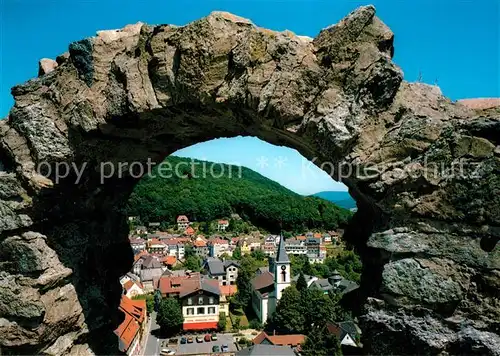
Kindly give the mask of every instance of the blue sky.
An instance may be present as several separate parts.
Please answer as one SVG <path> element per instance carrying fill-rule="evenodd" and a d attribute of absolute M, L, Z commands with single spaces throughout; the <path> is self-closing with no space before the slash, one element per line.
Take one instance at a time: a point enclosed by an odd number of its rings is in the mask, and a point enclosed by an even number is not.
<path fill-rule="evenodd" d="M 6 116 L 13 102 L 9 92 L 12 86 L 36 76 L 38 59 L 45 57 L 53 58 L 66 51 L 70 42 L 94 35 L 97 30 L 117 28 L 140 21 L 152 24 L 169 23 L 181 25 L 206 15 L 214 10 L 224 10 L 249 18 L 258 25 L 276 30 L 290 30 L 298 34 L 314 37 L 321 29 L 336 22 L 358 6 L 372 3 L 377 7 L 377 15 L 395 32 L 395 62 L 402 67 L 406 80 L 413 81 L 421 75 L 424 82 L 438 83 L 444 93 L 452 99 L 475 97 L 500 97 L 500 38 L 499 34 L 500 12 L 498 0 L 402 0 L 369 1 L 317 0 L 268 1 L 258 0 L 204 1 L 86 0 L 0 0 L 0 117 Z M 324 190 L 335 190 L 343 188 L 321 172 L 302 174 L 303 164 L 301 156 L 293 150 L 272 146 L 253 138 L 236 138 L 229 140 L 219 140 L 193 146 L 183 150 L 178 154 L 222 162 L 238 162 L 256 170 L 298 192 L 306 194 Z M 257 167 L 256 162 L 261 156 L 268 157 L 269 166 Z M 275 169 L 274 164 L 281 157 L 284 162 L 279 169 Z"/>

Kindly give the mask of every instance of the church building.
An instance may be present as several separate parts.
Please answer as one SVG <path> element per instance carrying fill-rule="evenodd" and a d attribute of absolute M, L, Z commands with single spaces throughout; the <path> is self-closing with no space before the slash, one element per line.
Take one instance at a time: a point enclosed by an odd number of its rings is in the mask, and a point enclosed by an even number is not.
<path fill-rule="evenodd" d="M 284 239 L 281 235 L 275 259 L 270 256 L 269 270 L 259 271 L 257 276 L 252 281 L 252 306 L 256 314 L 263 325 L 275 310 L 278 302 L 281 298 L 284 290 L 291 285 L 291 269 L 290 260 L 286 252 Z"/>

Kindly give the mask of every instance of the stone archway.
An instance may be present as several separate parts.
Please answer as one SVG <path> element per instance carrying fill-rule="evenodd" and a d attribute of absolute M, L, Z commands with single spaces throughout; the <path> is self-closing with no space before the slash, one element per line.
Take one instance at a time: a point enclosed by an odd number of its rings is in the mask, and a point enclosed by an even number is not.
<path fill-rule="evenodd" d="M 70 44 L 69 53 L 42 63 L 40 77 L 12 89 L 16 102 L 7 120 L 0 121 L 0 158 L 5 168 L 0 174 L 0 345 L 2 352 L 63 354 L 82 352 L 110 353 L 117 348 L 112 330 L 121 319 L 117 309 L 120 291 L 118 277 L 130 269 L 132 259 L 122 207 L 137 179 L 116 169 L 102 183 L 102 163 L 158 162 L 179 148 L 213 138 L 252 134 L 271 143 L 291 146 L 316 163 L 355 168 L 357 174 L 332 174 L 348 186 L 360 207 L 345 235 L 361 252 L 365 267 L 361 290 L 354 300 L 359 313 L 367 351 L 374 353 L 430 353 L 462 351 L 492 353 L 500 349 L 499 320 L 500 255 L 496 244 L 500 235 L 500 109 L 475 111 L 449 101 L 436 87 L 402 81 L 402 71 L 392 63 L 393 33 L 376 17 L 373 6 L 359 8 L 336 25 L 323 30 L 315 39 L 261 29 L 246 20 L 227 13 L 215 13 L 183 27 L 135 25 Z M 61 163 L 72 164 L 84 173 L 70 173 L 60 180 L 53 171 Z M 461 172 L 450 174 L 461 161 Z"/>

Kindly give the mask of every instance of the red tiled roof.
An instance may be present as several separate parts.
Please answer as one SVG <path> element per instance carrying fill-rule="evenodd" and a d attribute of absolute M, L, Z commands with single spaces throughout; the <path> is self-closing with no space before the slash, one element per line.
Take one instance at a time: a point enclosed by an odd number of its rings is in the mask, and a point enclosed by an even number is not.
<path fill-rule="evenodd" d="M 237 286 L 235 285 L 225 285 L 219 287 L 222 295 L 229 296 L 236 294 L 237 290 Z"/>
<path fill-rule="evenodd" d="M 305 340 L 305 335 L 299 334 L 294 334 L 292 335 L 268 335 L 268 339 L 275 345 L 285 346 L 288 345 L 294 346 L 302 344 Z"/>
<path fill-rule="evenodd" d="M 327 329 L 329 333 L 334 335 L 337 336 L 338 339 L 340 339 L 341 330 L 338 326 L 333 324 L 333 323 L 328 322 L 327 325 Z"/>
<path fill-rule="evenodd" d="M 185 233 L 185 234 L 189 235 L 193 235 L 195 232 L 195 230 L 190 226 L 186 228 Z"/>
<path fill-rule="evenodd" d="M 207 245 L 205 241 L 201 240 L 195 240 L 193 245 L 196 247 L 206 247 Z"/>
<path fill-rule="evenodd" d="M 259 290 L 274 284 L 274 276 L 268 271 L 256 276 L 251 282 L 253 286 L 256 290 Z"/>
<path fill-rule="evenodd" d="M 163 276 L 159 279 L 157 289 L 164 295 L 174 293 L 179 293 L 195 284 L 199 284 L 200 274 L 198 273 L 194 273 L 188 276 Z"/>
<path fill-rule="evenodd" d="M 173 265 L 177 262 L 177 260 L 176 256 L 166 256 L 161 259 L 161 260 L 164 264 L 172 266 Z"/>
<path fill-rule="evenodd" d="M 321 233 L 314 233 L 313 237 L 314 235 L 314 238 L 321 238 L 322 237 Z"/>
<path fill-rule="evenodd" d="M 218 244 L 228 244 L 228 241 L 223 239 L 218 238 L 214 238 L 209 240 L 209 243 L 213 245 Z"/>
<path fill-rule="evenodd" d="M 177 222 L 189 222 L 189 218 L 188 220 L 187 216 L 183 215 L 179 215 L 177 218 Z"/>
<path fill-rule="evenodd" d="M 138 260 L 143 256 L 147 256 L 148 254 L 148 252 L 144 250 L 139 252 L 135 255 L 134 256 L 134 262 L 136 262 Z"/>
<path fill-rule="evenodd" d="M 298 236 L 296 236 L 295 239 L 300 240 L 306 240 L 306 237 L 302 235 Z"/>
<path fill-rule="evenodd" d="M 148 242 L 148 246 L 155 245 L 165 245 L 164 242 L 154 238 L 149 241 Z"/>
<path fill-rule="evenodd" d="M 268 335 L 263 331 L 252 340 L 254 344 L 260 344 L 267 339 L 270 343 L 274 345 L 285 346 L 289 345 L 294 346 L 302 344 L 305 340 L 305 335 L 300 334 L 284 335 Z"/>
<path fill-rule="evenodd" d="M 228 220 L 220 220 L 219 219 L 218 224 L 222 225 L 226 225 L 230 223 L 229 222 Z"/>
<path fill-rule="evenodd" d="M 263 331 L 259 334 L 252 340 L 253 344 L 260 344 L 267 338 L 267 334 Z"/>
<path fill-rule="evenodd" d="M 123 286 L 123 288 L 127 291 L 131 289 L 134 284 L 135 283 L 131 280 L 127 281 Z"/>
<path fill-rule="evenodd" d="M 140 324 L 144 321 L 146 313 L 146 300 L 132 300 L 125 296 L 122 296 L 119 309 L 126 315 L 123 321 L 114 332 L 120 339 L 120 350 L 126 352 L 135 338 L 140 328 Z"/>

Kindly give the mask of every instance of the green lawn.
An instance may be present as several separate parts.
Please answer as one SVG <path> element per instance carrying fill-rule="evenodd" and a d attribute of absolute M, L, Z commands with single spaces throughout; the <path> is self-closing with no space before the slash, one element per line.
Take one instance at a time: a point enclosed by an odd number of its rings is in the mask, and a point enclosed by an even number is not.
<path fill-rule="evenodd" d="M 235 318 L 240 318 L 240 328 L 248 328 L 249 324 L 247 317 L 244 312 L 241 308 L 240 308 L 233 311 L 230 311 L 230 315 L 231 323 L 232 325 L 236 324 L 235 320 L 237 319 Z"/>

